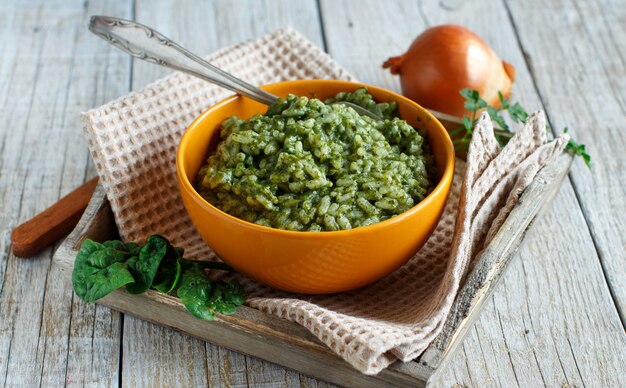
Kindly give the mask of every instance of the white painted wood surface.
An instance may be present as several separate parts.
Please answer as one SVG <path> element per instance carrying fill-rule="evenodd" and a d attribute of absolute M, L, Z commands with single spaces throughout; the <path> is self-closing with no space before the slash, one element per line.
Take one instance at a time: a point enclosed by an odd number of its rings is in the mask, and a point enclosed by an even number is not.
<path fill-rule="evenodd" d="M 128 91 L 129 58 L 114 50 L 94 46 L 92 38 L 85 28 L 86 15 L 94 13 L 113 13 L 131 17 L 131 6 L 125 1 L 85 3 L 81 0 L 61 1 L 34 0 L 0 3 L 0 132 L 0 207 L 1 211 L 0 274 L 0 383 L 6 386 L 71 385 L 96 384 L 113 386 L 118 383 L 118 355 L 121 319 L 119 313 L 104 308 L 77 302 L 71 290 L 57 282 L 57 274 L 49 272 L 52 248 L 29 260 L 20 260 L 9 254 L 10 229 L 36 214 L 95 174 L 90 162 L 77 114 Z"/>
<path fill-rule="evenodd" d="M 624 147 L 624 122 L 626 112 L 626 3 L 618 1 L 593 1 L 566 3 L 557 2 L 550 7 L 550 12 L 537 14 L 531 10 L 542 6 L 543 2 L 537 0 L 528 2 L 523 6 L 520 2 L 511 1 L 509 6 L 513 21 L 519 32 L 520 47 L 528 53 L 530 66 L 532 66 L 536 90 L 545 106 L 549 108 L 551 125 L 558 130 L 568 125 L 573 135 L 591 149 L 594 168 L 590 171 L 580 163 L 571 171 L 571 181 L 591 235 L 599 262 L 606 276 L 614 300 L 620 312 L 622 323 L 626 321 L 626 218 L 626 159 L 623 155 Z M 553 27 L 549 29 L 537 28 L 544 23 L 548 23 Z M 551 18 L 548 13 L 564 15 L 558 18 Z M 548 58 L 558 52 L 558 61 Z M 566 30 L 568 37 L 563 36 Z"/>
<path fill-rule="evenodd" d="M 204 53 L 290 24 L 322 47 L 326 45 L 331 55 L 362 81 L 396 89 L 398 82 L 379 67 L 384 58 L 403 52 L 413 38 L 428 25 L 455 23 L 466 25 L 484 37 L 502 57 L 515 64 L 519 72 L 514 94 L 528 107 L 544 108 L 555 130 L 567 125 L 575 136 L 589 146 L 595 165 L 590 172 L 578 161 L 550 209 L 528 234 L 526 243 L 460 350 L 436 383 L 445 386 L 524 385 L 625 386 L 626 344 L 623 314 L 626 303 L 624 156 L 625 71 L 624 66 L 626 12 L 621 1 L 516 2 L 404 1 L 250 1 L 129 1 L 27 0 L 0 4 L 0 209 L 0 384 L 8 386 L 66 385 L 149 386 L 169 385 L 302 386 L 325 385 L 300 374 L 187 337 L 175 332 L 79 301 L 50 268 L 51 248 L 29 261 L 10 256 L 9 231 L 94 175 L 78 121 L 78 113 L 142 86 L 163 74 L 157 67 L 131 62 L 124 54 L 101 43 L 85 29 L 89 14 L 105 14 L 131 18 L 152 25 L 191 49 Z"/>

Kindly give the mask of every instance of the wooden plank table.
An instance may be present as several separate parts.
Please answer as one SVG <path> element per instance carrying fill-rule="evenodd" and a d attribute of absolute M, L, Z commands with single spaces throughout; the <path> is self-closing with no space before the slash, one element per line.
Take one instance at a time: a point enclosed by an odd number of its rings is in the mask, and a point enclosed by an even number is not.
<path fill-rule="evenodd" d="M 443 386 L 626 386 L 626 337 L 624 328 L 626 309 L 626 202 L 623 122 L 626 110 L 626 41 L 626 10 L 620 1 L 455 1 L 362 1 L 350 0 L 292 1 L 218 0 L 199 3 L 193 1 L 140 0 L 130 1 L 27 0 L 0 2 L 0 221 L 0 383 L 4 386 L 68 385 L 139 386 L 322 386 L 326 383 L 251 357 L 245 356 L 99 306 L 83 304 L 51 266 L 52 248 L 27 261 L 10 255 L 10 230 L 96 174 L 78 123 L 78 113 L 141 87 L 165 73 L 162 69 L 133 60 L 87 32 L 86 23 L 91 14 L 104 14 L 133 19 L 153 26 L 196 52 L 206 53 L 290 24 L 328 52 L 361 81 L 399 90 L 397 80 L 379 68 L 383 60 L 404 51 L 414 37 L 427 26 L 445 23 L 462 24 L 477 32 L 504 58 L 518 68 L 515 96 L 530 108 L 544 108 L 555 131 L 567 125 L 576 138 L 589 146 L 594 165 L 591 171 L 577 160 L 550 210 L 534 225 L 500 285 L 449 365 L 434 383 Z"/>

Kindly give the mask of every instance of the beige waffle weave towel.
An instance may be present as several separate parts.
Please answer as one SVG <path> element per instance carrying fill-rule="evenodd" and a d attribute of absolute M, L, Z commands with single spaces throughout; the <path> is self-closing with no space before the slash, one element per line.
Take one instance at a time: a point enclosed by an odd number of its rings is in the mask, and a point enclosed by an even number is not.
<path fill-rule="evenodd" d="M 546 144 L 545 118 L 541 112 L 532 116 L 525 128 L 501 151 L 493 136 L 492 124 L 487 116 L 481 117 L 469 150 L 467 163 L 458 162 L 452 189 L 443 217 L 429 241 L 404 267 L 369 287 L 336 295 L 305 297 L 276 291 L 242 278 L 248 294 L 247 305 L 299 323 L 361 372 L 375 374 L 397 359 L 408 361 L 419 355 L 440 331 L 470 261 L 498 229 L 524 189 L 540 168 L 562 151 L 566 140 L 561 138 Z M 82 115 L 85 135 L 112 208 L 121 237 L 128 241 L 143 241 L 149 234 L 160 233 L 185 248 L 189 257 L 216 259 L 214 255 L 197 234 L 184 209 L 177 187 L 175 172 L 175 153 L 181 135 L 194 118 L 207 108 L 230 93 L 218 87 L 180 73 L 175 73 L 146 87 Z M 212 63 L 253 84 L 261 85 L 285 80 L 322 78 L 353 80 L 351 76 L 322 51 L 293 30 L 283 29 L 256 40 L 222 50 L 208 57 Z"/>

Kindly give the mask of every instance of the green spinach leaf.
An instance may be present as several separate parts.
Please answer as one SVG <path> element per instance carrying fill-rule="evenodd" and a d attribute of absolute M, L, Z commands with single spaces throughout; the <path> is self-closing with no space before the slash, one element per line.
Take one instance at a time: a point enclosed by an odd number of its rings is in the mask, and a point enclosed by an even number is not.
<path fill-rule="evenodd" d="M 152 285 L 152 288 L 164 293 L 172 292 L 178 284 L 183 267 L 183 262 L 182 264 L 184 249 L 170 245 L 169 244 L 165 258 L 162 260 Z"/>
<path fill-rule="evenodd" d="M 235 281 L 227 283 L 222 281 L 212 282 L 207 278 L 199 265 L 194 264 L 190 269 L 186 270 L 182 276 L 178 290 L 178 294 L 182 303 L 190 313 L 198 318 L 206 320 L 212 320 L 216 313 L 225 314 L 231 314 L 235 312 L 236 308 L 244 303 L 244 292 L 242 287 Z"/>
<path fill-rule="evenodd" d="M 134 279 L 128 268 L 126 261 L 128 256 L 128 252 L 125 245 L 112 242 L 105 244 L 101 244 L 91 240 L 85 240 L 82 244 L 76 258 L 72 275 L 72 283 L 75 291 L 79 298 L 86 302 L 93 302 L 107 295 L 113 291 L 121 287 L 134 281 Z"/>
<path fill-rule="evenodd" d="M 205 275 L 203 268 L 208 268 L 231 271 L 232 267 L 220 262 L 201 262 L 188 260 L 183 257 L 184 252 L 182 248 L 172 246 L 166 238 L 158 235 L 151 235 L 143 246 L 133 243 L 127 243 L 117 240 L 112 240 L 101 243 L 90 240 L 84 241 L 76 258 L 72 275 L 73 287 L 78 296 L 86 302 L 93 302 L 124 286 L 130 294 L 141 294 L 151 287 L 166 294 L 178 289 L 178 295 L 188 311 L 198 318 L 209 320 L 213 319 L 217 313 L 224 314 L 232 314 L 245 301 L 243 288 L 236 281 L 228 282 L 220 281 L 212 282 Z"/>
<path fill-rule="evenodd" d="M 134 282 L 127 284 L 126 287 L 127 291 L 132 294 L 141 294 L 148 290 L 151 286 L 159 268 L 161 262 L 168 252 L 169 242 L 164 237 L 157 235 L 151 235 L 147 240 L 145 245 L 140 248 L 138 256 L 131 257 L 128 261 L 128 266 L 130 271 L 134 278 Z"/>

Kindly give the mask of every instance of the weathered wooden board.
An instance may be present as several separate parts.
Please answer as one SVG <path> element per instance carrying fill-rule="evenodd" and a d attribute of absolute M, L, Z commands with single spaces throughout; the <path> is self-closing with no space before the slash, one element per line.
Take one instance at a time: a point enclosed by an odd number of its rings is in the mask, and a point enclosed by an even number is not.
<path fill-rule="evenodd" d="M 95 174 L 81 133 L 78 112 L 99 105 L 128 91 L 129 59 L 125 54 L 113 49 L 97 47 L 91 44 L 91 34 L 84 28 L 89 14 L 104 13 L 130 17 L 132 5 L 125 0 L 87 3 L 82 0 L 54 1 L 0 1 L 0 187 L 0 386 L 46 386 L 96 384 L 113 387 L 118 381 L 120 314 L 105 307 L 77 302 L 70 288 L 58 280 L 59 274 L 51 269 L 52 248 L 26 261 L 9 254 L 9 233 L 14 227 L 32 217 Z"/>
<path fill-rule="evenodd" d="M 437 382 L 445 387 L 457 384 L 473 386 L 506 382 L 520 386 L 549 385 L 623 385 L 625 376 L 618 371 L 626 356 L 622 348 L 626 343 L 598 258 L 592 239 L 579 206 L 580 200 L 567 178 L 552 207 L 529 233 L 529 243 L 521 247 L 512 269 L 503 280 L 507 287 L 501 287 L 487 305 L 479 321 L 471 330 L 463 346 Z M 595 30 L 606 30 L 601 37 L 580 37 L 583 29 L 569 23 L 569 18 L 558 18 L 558 28 L 552 28 L 554 15 L 569 15 L 573 18 L 588 19 L 575 11 L 576 7 L 590 7 L 569 2 L 528 6 L 526 2 L 463 1 L 361 1 L 358 8 L 349 0 L 322 0 L 321 7 L 326 35 L 343 37 L 327 42 L 330 54 L 362 81 L 399 90 L 398 79 L 379 66 L 387 57 L 403 53 L 418 33 L 429 26 L 452 23 L 466 26 L 484 38 L 500 56 L 518 67 L 513 97 L 530 109 L 544 109 L 550 119 L 556 114 L 564 118 L 559 125 L 552 123 L 559 133 L 563 125 L 585 129 L 587 134 L 612 142 L 612 147 L 620 148 L 626 138 L 622 130 L 605 138 L 602 117 L 570 103 L 570 94 L 561 92 L 560 85 L 567 84 L 576 98 L 592 98 L 576 80 L 587 65 L 599 69 L 604 62 L 612 63 L 612 70 L 618 70 L 621 57 L 612 50 L 601 54 L 612 58 L 586 65 L 578 44 L 566 31 L 574 30 L 580 39 L 604 40 L 608 46 L 617 44 L 609 31 L 619 29 L 616 22 Z M 594 167 L 590 175 L 599 173 L 597 183 L 607 196 L 583 203 L 602 209 L 595 216 L 608 218 L 606 239 L 616 243 L 606 244 L 607 260 L 622 265 L 619 271 L 605 265 L 608 278 L 626 279 L 618 272 L 624 268 L 623 218 L 605 208 L 611 202 L 624 205 L 623 185 L 611 184 L 608 172 L 618 177 L 624 170 L 618 168 L 624 157 L 604 158 L 602 167 Z M 559 45 L 572 45 L 566 55 L 577 58 L 566 64 L 571 73 L 567 77 L 560 71 L 559 52 L 555 46 L 560 39 Z M 546 94 L 563 100 L 557 111 L 538 94 L 538 89 L 548 87 Z M 617 98 L 605 105 L 610 122 L 618 122 L 614 115 L 624 116 L 615 106 L 621 100 Z M 576 120 L 565 120 L 566 107 L 587 119 L 581 128 Z M 609 2 L 606 7 L 594 6 L 591 11 L 598 15 L 590 24 L 603 23 L 598 8 L 615 8 L 618 4 Z M 608 87 L 595 86 L 594 90 L 608 99 L 612 92 Z M 518 43 L 518 34 L 526 34 L 536 47 Z M 589 351 L 589 343 L 608 345 L 605 351 Z M 604 82 L 604 77 L 585 76 L 587 84 Z M 574 171 L 587 175 L 586 167 L 577 161 Z M 546 79 L 538 83 L 532 76 L 540 70 Z M 592 184 L 585 184 L 586 191 L 598 191 Z M 591 148 L 601 153 L 606 147 L 599 145 Z M 613 12 L 612 18 L 619 18 L 624 12 Z M 551 7 L 559 8 L 560 12 L 546 11 Z M 609 201 L 607 190 L 615 193 Z M 544 33 L 542 45 L 536 44 Z M 541 61 L 541 68 L 531 65 Z M 618 82 L 623 82 L 624 77 L 617 77 Z M 617 148 L 608 155 L 616 155 Z M 355 45 L 355 41 L 368 43 Z"/>
<path fill-rule="evenodd" d="M 496 376 L 496 381 L 509 381 L 520 386 L 532 386 L 540 383 L 550 386 L 569 384 L 579 386 L 623 386 L 626 382 L 626 375 L 620 371 L 626 359 L 626 337 L 615 310 L 603 271 L 598 253 L 594 247 L 594 237 L 586 230 L 585 213 L 579 209 L 578 189 L 568 177 L 550 210 L 529 233 L 528 243 L 520 249 L 520 259 L 512 263 L 513 268 L 502 281 L 507 285 L 497 292 L 451 368 L 459 371 L 443 377 L 442 384 L 463 383 L 470 385 L 480 385 Z M 555 44 L 560 40 L 576 47 L 566 53 L 578 58 L 577 71 L 598 65 L 591 62 L 583 64 L 584 52 L 573 53 L 585 42 L 578 34 L 580 28 L 568 21 L 577 2 L 555 3 L 484 2 L 458 3 L 456 8 L 443 7 L 433 2 L 423 2 L 423 10 L 429 24 L 462 23 L 485 38 L 503 58 L 517 65 L 517 79 L 514 89 L 514 98 L 530 109 L 544 109 L 555 132 L 560 133 L 564 125 L 569 125 L 578 139 L 582 130 L 599 135 L 605 133 L 604 118 L 595 115 L 594 122 L 577 120 L 580 115 L 592 114 L 571 101 L 570 94 L 588 95 L 582 84 L 577 91 L 564 92 L 563 86 L 571 84 L 578 76 L 568 59 L 563 61 L 554 59 L 561 56 L 556 48 L 539 52 L 536 48 Z M 579 172 L 585 175 L 589 172 L 581 161 L 576 161 L 571 175 Z M 522 34 L 537 38 L 530 44 L 513 44 Z M 557 107 L 545 100 L 546 95 L 563 98 L 564 103 Z M 615 225 L 622 217 L 605 212 L 607 221 Z M 605 167 L 594 167 L 591 175 L 604 175 Z M 606 152 L 607 147 L 590 145 L 593 152 Z M 599 199 L 587 203 L 599 205 L 609 202 Z M 552 88 L 548 94 L 539 91 L 547 85 Z M 613 261 L 620 261 L 619 254 L 614 252 Z M 543 72 L 545 79 L 538 79 L 537 72 Z M 620 190 L 620 186 L 611 185 L 611 190 Z M 615 8 L 616 4 L 607 3 L 607 8 Z M 459 380 L 453 374 L 466 375 Z M 553 117 L 562 117 L 560 124 Z M 590 351 L 590 346 L 594 348 L 604 351 Z M 620 163 L 619 157 L 610 164 Z M 569 75 L 563 68 L 571 68 Z M 614 136 L 613 144 L 620 144 Z M 546 64 L 537 67 L 538 61 Z M 502 21 L 513 20 L 512 24 Z"/>
<path fill-rule="evenodd" d="M 518 32 L 521 47 L 525 52 L 534 77 L 538 95 L 549 110 L 550 124 L 559 130 L 567 125 L 579 143 L 585 143 L 592 157 L 593 168 L 587 169 L 582 162 L 577 162 L 570 175 L 576 194 L 576 201 L 581 205 L 606 281 L 621 317 L 622 327 L 626 326 L 626 227 L 626 159 L 623 155 L 626 142 L 624 121 L 626 114 L 626 6 L 623 1 L 590 1 L 556 2 L 550 6 L 550 11 L 537 13 L 532 11 L 546 5 L 540 0 L 523 2 L 510 1 L 508 5 L 513 23 Z M 551 29 L 539 29 L 545 23 L 550 23 Z M 560 60 L 554 60 L 554 53 L 558 53 Z M 563 15 L 554 19 L 551 15 Z"/>
<path fill-rule="evenodd" d="M 102 304 L 132 315 L 176 329 L 221 346 L 258 357 L 337 384 L 378 387 L 383 386 L 408 386 L 424 385 L 432 375 L 450 356 L 458 346 L 493 290 L 531 223 L 538 215 L 540 210 L 554 197 L 571 164 L 571 156 L 563 155 L 554 162 L 542 170 L 526 191 L 498 234 L 477 260 L 474 269 L 468 276 L 442 333 L 419 359 L 413 362 L 397 363 L 375 376 L 363 375 L 337 356 L 301 326 L 247 307 L 240 308 L 237 314 L 232 316 L 221 316 L 210 322 L 199 320 L 188 314 L 177 298 L 154 291 L 141 295 L 131 295 L 123 291 L 118 291 L 102 300 Z M 100 185 L 78 226 L 55 253 L 54 260 L 60 271 L 65 272 L 65 279 L 69 279 L 74 258 L 81 242 L 87 238 L 101 241 L 114 237 L 116 232 L 111 211 Z M 142 343 L 137 341 L 132 344 L 141 348 Z M 196 385 L 199 381 L 186 381 Z M 139 322 L 134 327 L 141 326 Z"/>

